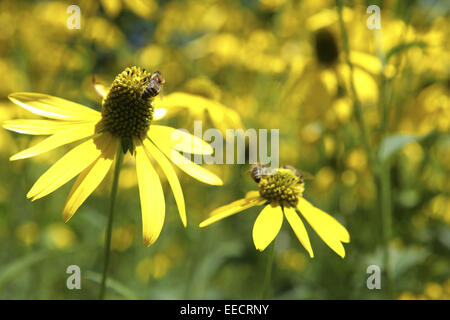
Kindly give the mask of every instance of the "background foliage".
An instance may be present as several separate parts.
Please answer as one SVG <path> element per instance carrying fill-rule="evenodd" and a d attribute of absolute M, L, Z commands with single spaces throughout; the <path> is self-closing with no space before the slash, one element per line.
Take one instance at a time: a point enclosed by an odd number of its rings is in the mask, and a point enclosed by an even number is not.
<path fill-rule="evenodd" d="M 99 109 L 100 101 L 92 87 L 92 76 L 108 84 L 127 66 L 136 65 L 163 72 L 166 79 L 165 92 L 181 91 L 195 93 L 218 101 L 238 112 L 247 128 L 280 128 L 280 162 L 314 173 L 315 179 L 307 181 L 305 197 L 340 220 L 351 233 L 351 243 L 346 246 L 347 257 L 341 260 L 309 229 L 316 258 L 310 259 L 285 223 L 278 237 L 271 298 L 280 299 L 334 299 L 415 298 L 448 299 L 450 295 L 450 204 L 449 191 L 450 149 L 449 6 L 446 1 L 343 1 L 342 20 L 348 38 L 343 37 L 335 1 L 243 0 L 170 1 L 142 0 L 62 1 L 21 1 L 5 0 L 0 2 L 0 120 L 30 116 L 8 102 L 7 94 L 19 91 L 41 92 L 69 99 Z M 256 186 L 247 174 L 245 165 L 224 165 L 212 167 L 225 181 L 223 188 L 204 185 L 180 173 L 187 203 L 188 227 L 184 229 L 178 218 L 175 204 L 166 183 L 168 211 L 164 228 L 158 241 L 150 249 L 142 246 L 139 202 L 134 166 L 129 158 L 121 174 L 118 208 L 114 223 L 110 298 L 171 299 L 251 299 L 260 297 L 267 254 L 255 251 L 251 238 L 251 231 L 258 209 L 252 209 L 202 230 L 197 227 L 212 209 L 242 197 Z M 34 182 L 67 148 L 24 161 L 9 163 L 8 156 L 40 140 L 0 130 L 0 299 L 89 299 L 97 298 L 110 180 L 106 180 L 67 225 L 62 222 L 61 211 L 70 186 L 34 203 L 27 201 L 24 196 Z M 66 267 L 73 264 L 80 265 L 82 272 L 82 290 L 66 289 Z M 368 290 L 366 268 L 373 263 L 383 269 L 382 290 Z M 366 28 L 366 7 L 377 3 L 381 8 L 381 31 Z M 74 2 L 81 7 L 81 30 L 68 30 L 66 8 Z M 193 119 L 203 117 L 183 111 L 165 122 L 175 126 L 191 128 Z"/>

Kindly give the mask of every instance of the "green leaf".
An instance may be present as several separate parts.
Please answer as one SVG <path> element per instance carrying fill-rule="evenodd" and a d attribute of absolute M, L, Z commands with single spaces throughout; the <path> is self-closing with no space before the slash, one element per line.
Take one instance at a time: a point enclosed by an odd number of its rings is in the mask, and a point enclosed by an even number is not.
<path fill-rule="evenodd" d="M 45 251 L 40 251 L 28 254 L 8 264 L 0 269 L 0 289 L 7 283 L 15 278 L 15 277 L 31 267 L 36 264 L 47 258 L 52 252 L 48 250 L 43 250 Z"/>
<path fill-rule="evenodd" d="M 107 278 L 106 283 L 106 287 L 114 291 L 118 294 L 129 300 L 137 300 L 137 298 L 135 294 L 127 287 L 121 283 L 116 280 L 109 278 Z M 90 280 L 96 283 L 101 284 L 102 275 L 98 273 L 90 271 L 86 271 L 85 275 L 86 279 Z"/>
<path fill-rule="evenodd" d="M 436 130 L 433 130 L 421 137 L 420 142 L 424 147 L 429 147 L 435 143 L 440 139 L 444 140 L 446 139 L 448 140 L 450 136 L 449 134 L 447 134 L 440 132 Z"/>
<path fill-rule="evenodd" d="M 424 261 L 424 259 L 431 254 L 424 248 L 415 246 L 399 248 L 391 244 L 389 247 L 389 252 L 391 260 L 392 272 L 393 277 L 399 280 L 403 280 L 402 276 L 404 274 Z M 363 261 L 363 265 L 367 266 L 372 264 L 379 266 L 383 270 L 385 270 L 384 259 L 383 260 L 384 252 L 384 248 L 378 247 L 375 252 L 366 256 Z"/>
<path fill-rule="evenodd" d="M 389 61 L 390 58 L 398 54 L 402 53 L 402 52 L 411 48 L 420 48 L 422 49 L 426 47 L 426 43 L 422 41 L 415 41 L 413 42 L 403 43 L 395 46 L 388 51 L 386 55 L 386 61 Z"/>
<path fill-rule="evenodd" d="M 421 136 L 414 135 L 398 134 L 391 135 L 386 137 L 380 144 L 378 151 L 378 157 L 382 162 L 385 161 L 402 148 L 409 143 L 413 142 L 417 142 L 421 143 L 424 147 L 429 146 L 439 138 L 448 138 L 450 135 L 443 134 L 435 130 L 431 130 L 431 131 Z"/>
<path fill-rule="evenodd" d="M 420 140 L 418 136 L 412 135 L 395 134 L 387 137 L 381 142 L 378 152 L 378 157 L 381 161 L 385 161 L 404 146 L 409 143 Z"/>
<path fill-rule="evenodd" d="M 425 249 L 421 248 L 414 247 L 406 248 L 395 248 L 391 247 L 390 250 L 393 268 L 393 277 L 397 279 L 401 277 L 404 273 L 416 266 L 424 260 L 429 254 Z"/>
<path fill-rule="evenodd" d="M 195 270 L 192 275 L 190 281 L 193 285 L 188 288 L 190 296 L 195 299 L 199 299 L 208 295 L 207 290 L 211 279 L 217 271 L 227 260 L 238 256 L 242 254 L 243 246 L 239 243 L 230 243 L 221 245 L 216 251 L 212 252 L 208 255 L 201 259 L 200 263 L 196 266 Z"/>

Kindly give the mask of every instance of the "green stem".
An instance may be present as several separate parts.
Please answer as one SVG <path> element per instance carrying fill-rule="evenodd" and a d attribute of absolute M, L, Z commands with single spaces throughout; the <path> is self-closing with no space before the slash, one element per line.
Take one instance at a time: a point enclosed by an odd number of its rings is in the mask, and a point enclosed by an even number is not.
<path fill-rule="evenodd" d="M 375 168 L 373 155 L 367 132 L 365 123 L 364 123 L 362 106 L 358 98 L 354 82 L 353 76 L 353 72 L 354 68 L 352 63 L 350 59 L 350 54 L 348 38 L 346 29 L 344 24 L 342 10 L 342 0 L 336 0 L 336 5 L 337 5 L 339 21 L 343 42 L 344 47 L 345 59 L 350 71 L 350 77 L 349 81 L 354 103 L 355 115 L 356 120 L 360 128 L 361 133 L 361 137 L 370 163 L 372 164 L 372 168 Z"/>
<path fill-rule="evenodd" d="M 379 161 L 379 178 L 381 201 L 381 221 L 383 241 L 383 261 L 387 282 L 387 291 L 390 298 L 394 298 L 394 291 L 395 291 L 393 278 L 389 245 L 392 237 L 392 200 L 391 191 L 392 193 L 390 170 L 391 165 L 388 159 L 383 162 Z M 381 48 L 379 35 L 377 32 L 376 38 L 378 57 L 382 65 L 382 69 L 380 73 L 380 94 L 379 101 L 381 117 L 381 138 L 383 139 L 388 135 L 389 119 L 392 91 L 392 80 L 388 80 L 385 76 L 386 58 Z"/>
<path fill-rule="evenodd" d="M 272 272 L 274 259 L 275 239 L 274 239 L 271 245 L 270 245 L 267 262 L 265 277 L 263 286 L 262 297 L 263 300 L 267 300 L 269 292 Z"/>
<path fill-rule="evenodd" d="M 389 298 L 393 298 L 394 294 L 394 284 L 392 276 L 392 272 L 390 255 L 389 246 L 392 235 L 392 209 L 391 186 L 390 167 L 387 161 L 380 170 L 381 197 L 381 216 L 382 222 L 383 242 L 384 248 L 383 259 L 387 280 Z"/>
<path fill-rule="evenodd" d="M 104 263 L 101 284 L 99 297 L 100 301 L 104 299 L 105 292 L 105 288 L 109 263 L 111 243 L 112 228 L 113 222 L 113 218 L 115 206 L 115 202 L 117 193 L 119 177 L 124 154 L 123 153 L 120 144 L 117 153 L 113 182 L 110 197 L 110 204 L 108 222 L 105 238 L 105 246 Z"/>
<path fill-rule="evenodd" d="M 353 78 L 353 65 L 350 59 L 348 38 L 343 19 L 342 8 L 343 10 L 342 0 L 336 0 L 337 7 L 344 48 L 345 58 L 350 71 L 350 85 L 352 94 L 354 99 L 355 117 L 361 131 L 361 137 L 373 172 L 375 176 L 381 198 L 381 222 L 382 228 L 384 253 L 383 251 L 385 269 L 387 278 L 389 295 L 393 298 L 394 287 L 391 269 L 391 265 L 389 247 L 389 243 L 392 236 L 392 212 L 391 189 L 390 167 L 388 163 L 381 163 L 377 161 L 371 147 L 363 117 L 362 106 L 357 95 Z M 386 63 L 385 58 L 380 49 L 378 49 L 378 57 L 382 63 L 383 69 L 381 73 L 382 84 L 380 100 L 380 110 L 382 122 L 381 127 L 382 136 L 386 136 L 388 126 L 389 106 L 387 92 L 388 94 L 388 82 L 385 78 L 384 74 L 384 70 Z M 379 39 L 376 43 L 379 44 Z"/>

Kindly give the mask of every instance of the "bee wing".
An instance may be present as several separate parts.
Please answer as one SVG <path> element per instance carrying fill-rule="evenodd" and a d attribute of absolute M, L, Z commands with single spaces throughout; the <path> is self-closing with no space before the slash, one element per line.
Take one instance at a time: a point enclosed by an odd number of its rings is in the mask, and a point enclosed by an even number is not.
<path fill-rule="evenodd" d="M 260 165 L 258 164 L 260 163 L 256 162 L 254 163 L 248 163 L 250 164 L 249 168 L 244 172 L 248 173 L 251 172 L 253 169 L 254 168 Z"/>
<path fill-rule="evenodd" d="M 288 169 L 292 171 L 297 175 L 301 176 L 304 179 L 313 179 L 314 177 L 314 175 L 308 172 L 301 170 L 298 169 L 290 165 L 284 165 L 283 168 Z"/>
<path fill-rule="evenodd" d="M 303 178 L 309 180 L 314 179 L 314 175 L 308 172 L 301 170 L 297 169 L 297 170 L 302 177 Z"/>
<path fill-rule="evenodd" d="M 160 87 L 159 96 L 161 100 L 163 100 L 164 94 L 164 87 L 162 84 Z"/>
<path fill-rule="evenodd" d="M 106 95 L 108 91 L 108 88 L 104 85 L 101 83 L 97 82 L 95 75 L 92 78 L 92 84 L 96 92 L 100 97 L 104 98 Z"/>

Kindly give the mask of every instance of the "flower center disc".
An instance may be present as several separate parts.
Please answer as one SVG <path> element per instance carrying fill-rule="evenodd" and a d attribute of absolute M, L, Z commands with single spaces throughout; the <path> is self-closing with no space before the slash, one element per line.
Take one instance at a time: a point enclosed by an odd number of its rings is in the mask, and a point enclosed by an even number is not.
<path fill-rule="evenodd" d="M 132 137 L 144 138 L 150 126 L 153 116 L 154 109 L 152 103 L 154 98 L 142 98 L 142 93 L 149 82 L 151 74 L 142 69 L 133 66 L 127 68 L 121 73 L 117 75 L 108 94 L 104 99 L 102 105 L 102 124 L 105 129 L 113 134 L 122 138 L 122 141 L 132 141 Z"/>
<path fill-rule="evenodd" d="M 272 202 L 277 202 L 284 205 L 296 207 L 298 200 L 302 196 L 304 189 L 304 183 L 302 179 L 298 177 L 290 169 L 278 168 L 271 174 L 262 176 L 259 185 L 260 196 Z"/>

